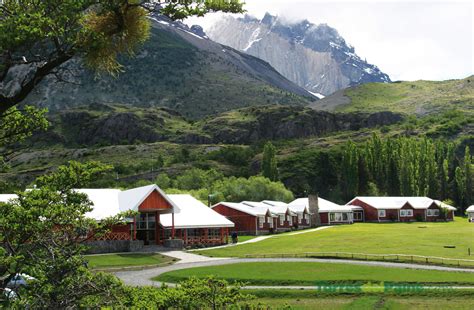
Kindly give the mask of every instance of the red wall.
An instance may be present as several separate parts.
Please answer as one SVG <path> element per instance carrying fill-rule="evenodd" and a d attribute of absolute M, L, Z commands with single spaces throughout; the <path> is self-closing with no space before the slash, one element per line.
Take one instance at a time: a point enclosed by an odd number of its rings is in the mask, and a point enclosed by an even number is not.
<path fill-rule="evenodd" d="M 321 224 L 328 224 L 329 222 L 329 220 L 328 213 L 319 213 Z"/>
<path fill-rule="evenodd" d="M 357 199 L 356 199 L 349 204 L 354 205 L 362 207 L 364 209 L 364 213 L 365 221 L 378 221 L 378 213 L 376 209 L 369 205 Z"/>
<path fill-rule="evenodd" d="M 234 230 L 238 232 L 245 232 L 249 233 L 254 234 L 258 226 L 256 228 L 256 217 L 248 214 L 228 207 L 222 204 L 218 204 L 212 209 L 227 218 L 235 224 Z"/>
<path fill-rule="evenodd" d="M 400 221 L 402 222 L 406 222 L 415 221 L 416 219 L 416 210 L 408 203 L 407 203 L 400 209 L 409 209 L 413 210 L 413 216 L 409 217 L 401 217 L 400 215 Z M 399 210 L 397 210 L 398 215 L 399 214 Z M 424 220 L 424 216 L 422 219 Z M 418 211 L 420 211 L 419 209 Z"/>
<path fill-rule="evenodd" d="M 170 209 L 173 207 L 155 190 L 143 201 L 139 207 L 139 211 L 142 212 L 146 212 L 159 210 L 164 209 Z"/>

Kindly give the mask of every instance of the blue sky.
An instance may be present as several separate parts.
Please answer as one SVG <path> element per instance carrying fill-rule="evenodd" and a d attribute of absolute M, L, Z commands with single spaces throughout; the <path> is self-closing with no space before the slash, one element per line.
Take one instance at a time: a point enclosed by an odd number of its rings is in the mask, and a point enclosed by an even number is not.
<path fill-rule="evenodd" d="M 394 80 L 441 80 L 465 77 L 474 74 L 474 26 L 473 17 L 474 6 L 472 1 L 407 1 L 367 1 L 347 0 L 343 1 L 299 0 L 245 0 L 248 13 L 260 18 L 267 11 L 285 18 L 290 22 L 306 19 L 314 23 L 325 23 L 337 29 L 350 45 L 354 46 L 359 56 L 376 65 Z M 202 18 L 194 18 L 186 22 L 190 24 L 201 24 L 206 30 L 221 14 L 212 14 Z"/>

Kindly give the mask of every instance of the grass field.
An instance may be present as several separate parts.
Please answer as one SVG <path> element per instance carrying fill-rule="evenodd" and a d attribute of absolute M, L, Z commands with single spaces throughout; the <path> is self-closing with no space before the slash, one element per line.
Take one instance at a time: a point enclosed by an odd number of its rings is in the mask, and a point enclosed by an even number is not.
<path fill-rule="evenodd" d="M 170 263 L 174 260 L 169 257 L 163 255 L 151 253 L 133 253 L 131 254 L 116 254 L 94 255 L 90 255 L 86 256 L 88 263 L 91 268 L 113 268 L 124 267 L 137 266 L 156 265 L 161 264 Z"/>
<path fill-rule="evenodd" d="M 447 309 L 456 310 L 463 310 L 474 309 L 474 298 L 471 296 L 449 297 L 429 297 L 423 296 L 419 297 L 377 296 L 346 296 L 344 297 L 333 296 L 329 297 L 297 298 L 258 298 L 250 304 L 256 305 L 259 303 L 267 305 L 273 309 L 288 309 L 288 306 L 295 310 L 317 309 L 334 310 L 367 310 L 372 309 L 395 310 L 428 310 L 443 310 Z"/>
<path fill-rule="evenodd" d="M 424 223 L 417 222 L 411 223 L 389 223 L 385 224 L 371 223 L 359 223 L 351 225 L 342 225 L 319 231 L 295 235 L 282 235 L 267 239 L 260 242 L 231 247 L 199 252 L 204 255 L 226 257 L 242 257 L 248 254 L 260 254 L 285 253 L 294 254 L 310 252 L 343 252 L 377 254 L 400 254 L 433 256 L 451 258 L 474 259 L 474 224 L 468 223 L 465 219 L 457 217 L 454 222 Z M 468 257 L 468 248 L 471 248 L 472 255 Z M 448 245 L 456 248 L 444 248 Z"/>
<path fill-rule="evenodd" d="M 274 285 L 278 286 L 291 285 L 314 285 L 318 281 L 354 283 L 382 282 L 425 283 L 461 283 L 470 284 L 474 283 L 474 273 L 451 272 L 427 270 L 418 270 L 343 264 L 323 263 L 307 263 L 281 262 L 277 263 L 260 262 L 256 263 L 242 263 L 218 266 L 192 268 L 174 271 L 162 274 L 156 280 L 167 282 L 178 282 L 192 276 L 203 278 L 212 275 L 230 281 L 228 282 L 241 281 L 253 285 Z"/>

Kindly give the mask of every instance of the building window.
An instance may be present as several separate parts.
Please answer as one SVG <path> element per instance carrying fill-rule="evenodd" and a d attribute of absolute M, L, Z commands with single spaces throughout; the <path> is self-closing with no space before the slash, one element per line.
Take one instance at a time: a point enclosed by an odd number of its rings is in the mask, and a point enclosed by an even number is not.
<path fill-rule="evenodd" d="M 362 219 L 362 212 L 358 211 L 360 212 L 354 212 L 353 215 L 354 220 L 356 220 L 361 221 Z"/>
<path fill-rule="evenodd" d="M 331 222 L 334 222 L 335 220 L 335 214 L 334 213 L 330 213 L 329 216 Z"/>
<path fill-rule="evenodd" d="M 284 225 L 285 217 L 285 215 L 279 215 L 279 217 L 280 225 Z"/>
<path fill-rule="evenodd" d="M 155 223 L 155 214 L 147 213 L 140 213 L 137 217 L 137 230 L 154 230 L 156 226 Z"/>
<path fill-rule="evenodd" d="M 348 221 L 349 220 L 348 213 L 342 213 L 342 217 L 343 221 Z"/>
<path fill-rule="evenodd" d="M 386 217 L 386 210 L 378 210 L 378 217 Z"/>
<path fill-rule="evenodd" d="M 289 225 L 292 226 L 293 225 L 292 216 L 289 216 L 288 219 Z"/>
<path fill-rule="evenodd" d="M 265 221 L 265 216 L 259 216 L 258 218 L 259 228 L 263 228 L 263 225 Z"/>
<path fill-rule="evenodd" d="M 413 210 L 409 209 L 403 209 L 401 210 L 400 211 L 400 217 L 412 217 L 413 215 Z"/>
<path fill-rule="evenodd" d="M 439 214 L 439 209 L 428 209 L 427 212 L 427 216 L 439 216 L 440 212 Z"/>

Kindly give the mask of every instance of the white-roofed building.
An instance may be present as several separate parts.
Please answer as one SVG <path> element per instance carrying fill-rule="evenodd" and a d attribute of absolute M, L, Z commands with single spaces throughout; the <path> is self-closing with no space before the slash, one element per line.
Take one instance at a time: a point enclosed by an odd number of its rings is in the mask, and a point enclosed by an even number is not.
<path fill-rule="evenodd" d="M 356 207 L 351 207 L 343 205 L 339 205 L 325 199 L 318 197 L 318 211 L 322 225 L 346 224 L 350 224 L 354 222 L 353 215 L 353 211 L 361 212 L 360 208 Z M 309 198 L 299 198 L 289 203 L 290 208 L 294 208 L 305 209 L 309 210 Z"/>
<path fill-rule="evenodd" d="M 244 203 L 224 202 L 220 202 L 211 207 L 213 210 L 230 220 L 235 226 L 233 231 L 243 234 L 261 235 L 271 233 L 275 230 L 274 220 L 276 217 L 270 210 L 269 206 L 265 204 L 248 202 Z"/>
<path fill-rule="evenodd" d="M 167 195 L 155 184 L 122 191 L 118 189 L 76 189 L 76 191 L 85 194 L 92 203 L 93 210 L 87 213 L 86 216 L 99 221 L 126 211 L 137 211 L 139 215 L 129 219 L 128 223 L 112 227 L 111 232 L 101 239 L 110 241 L 121 240 L 142 240 L 145 245 L 152 244 L 166 244 L 167 240 L 183 239 L 183 245 L 214 245 L 226 243 L 229 235 L 229 230 L 234 224 L 196 199 L 189 195 Z M 7 202 L 18 196 L 3 193 L 0 197 L 0 202 Z"/>
<path fill-rule="evenodd" d="M 221 244 L 225 243 L 228 235 L 228 229 L 234 228 L 234 223 L 229 220 L 190 195 L 186 194 L 175 194 L 167 196 L 174 204 L 180 207 L 180 212 L 174 215 L 174 227 L 176 230 L 176 236 L 183 240 L 185 245 L 189 245 L 202 244 L 206 245 Z M 169 238 L 171 230 L 173 226 L 173 220 L 171 214 L 165 214 L 160 217 L 161 225 L 166 229 L 165 234 L 165 238 Z"/>
<path fill-rule="evenodd" d="M 466 210 L 466 212 L 468 216 L 468 221 L 470 222 L 474 222 L 474 205 L 469 206 Z"/>
<path fill-rule="evenodd" d="M 275 226 L 277 230 L 284 231 L 290 230 L 291 228 L 298 229 L 308 226 L 305 221 L 303 221 L 304 216 L 304 212 L 294 212 L 286 202 L 265 200 L 260 203 L 268 205 L 272 213 L 278 216 L 275 220 Z"/>
<path fill-rule="evenodd" d="M 347 205 L 363 207 L 364 213 L 364 221 L 373 222 L 402 221 L 426 221 L 453 220 L 455 208 L 439 201 L 426 197 L 405 197 L 401 196 L 387 197 L 381 197 L 371 196 L 367 197 L 359 196 L 351 200 Z"/>

